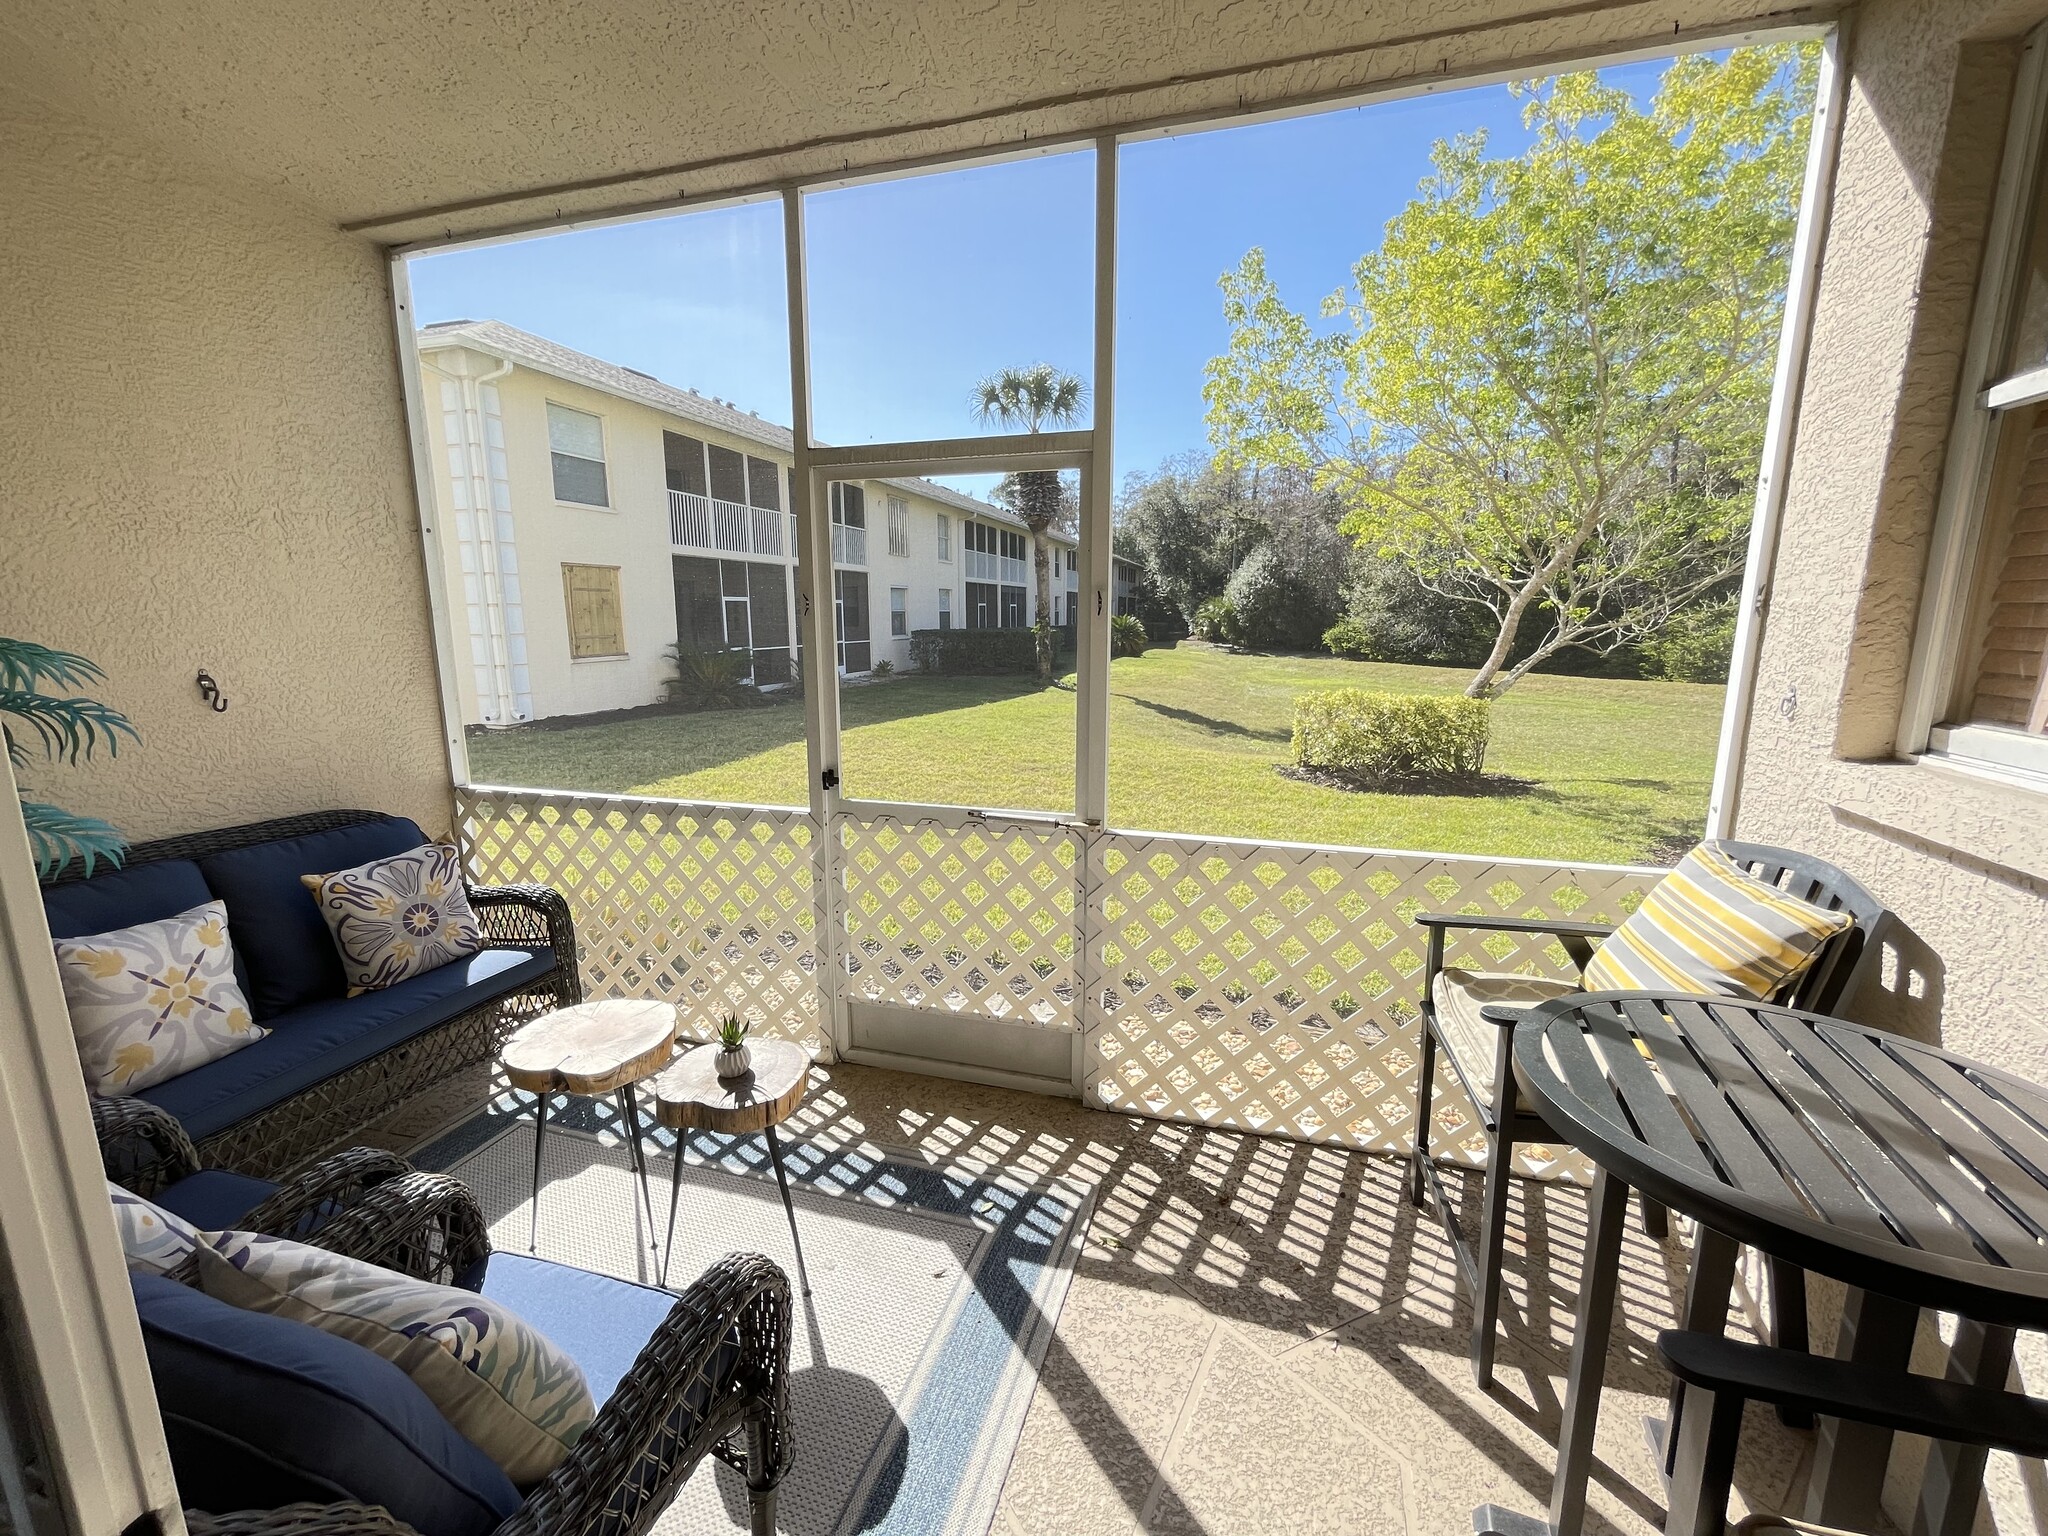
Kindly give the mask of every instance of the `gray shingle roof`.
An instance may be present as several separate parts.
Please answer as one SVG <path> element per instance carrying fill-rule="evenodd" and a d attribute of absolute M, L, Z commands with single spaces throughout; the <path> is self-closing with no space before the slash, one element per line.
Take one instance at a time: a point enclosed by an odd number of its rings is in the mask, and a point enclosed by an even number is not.
<path fill-rule="evenodd" d="M 698 392 L 673 386 L 638 370 L 607 362 L 496 320 L 439 322 L 422 328 L 417 336 L 422 351 L 462 345 L 609 393 L 789 456 L 794 452 L 792 429 Z M 1023 527 L 1021 519 L 1002 508 L 923 478 L 899 478 L 884 481 L 983 519 Z M 1071 535 L 1055 533 L 1052 539 L 1063 544 L 1075 543 Z"/>

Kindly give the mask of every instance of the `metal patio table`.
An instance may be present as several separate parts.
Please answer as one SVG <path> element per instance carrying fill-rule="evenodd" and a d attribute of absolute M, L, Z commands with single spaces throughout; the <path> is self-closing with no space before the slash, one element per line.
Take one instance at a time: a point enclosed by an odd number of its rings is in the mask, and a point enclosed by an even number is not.
<path fill-rule="evenodd" d="M 1559 1536 L 1577 1536 L 1582 1528 L 1629 1188 L 1699 1221 L 1681 1327 L 1718 1333 L 1725 1328 L 1739 1245 L 1842 1281 L 1850 1287 L 1837 1354 L 1872 1366 L 1905 1371 L 1921 1307 L 1958 1314 L 1963 1321 L 1949 1361 L 1949 1379 L 2003 1386 L 2017 1328 L 2048 1327 L 2048 1090 L 2002 1071 L 1898 1036 L 1810 1013 L 1719 997 L 1616 992 L 1573 995 L 1529 1010 L 1515 1028 L 1515 1083 L 1556 1131 L 1596 1163 L 1549 1526 Z M 1821 1420 L 1806 1515 L 1828 1525 L 1868 1528 L 1876 1512 L 1891 1435 L 1869 1426 Z M 1939 1443 L 1931 1449 L 1921 1502 L 1929 1531 L 1967 1532 L 1981 1487 L 1984 1452 Z M 1685 1433 L 1676 1393 L 1664 1443 L 1670 1467 Z"/>

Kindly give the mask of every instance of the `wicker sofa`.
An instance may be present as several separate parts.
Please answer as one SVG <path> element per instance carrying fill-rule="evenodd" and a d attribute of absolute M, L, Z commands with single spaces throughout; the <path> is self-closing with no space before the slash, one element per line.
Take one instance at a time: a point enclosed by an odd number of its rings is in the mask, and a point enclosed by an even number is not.
<path fill-rule="evenodd" d="M 195 1144 L 204 1165 L 274 1178 L 347 1139 L 382 1112 L 468 1066 L 489 1060 L 519 1023 L 581 998 L 574 929 L 561 895 L 540 886 L 474 886 L 468 891 L 488 946 L 481 953 L 375 992 L 347 998 L 338 957 L 312 898 L 299 883 L 300 875 L 344 868 L 414 848 L 428 840 L 415 822 L 375 812 L 337 809 L 137 844 L 120 867 L 86 876 L 76 863 L 44 881 L 43 899 L 53 937 L 78 937 L 168 917 L 211 899 L 225 902 L 239 979 L 268 1038 L 136 1095 L 175 1117 Z"/>
<path fill-rule="evenodd" d="M 415 1171 L 394 1155 L 360 1147 L 331 1155 L 279 1185 L 203 1169 L 175 1120 L 140 1101 L 107 1101 L 125 1106 L 98 1126 L 107 1177 L 189 1219 L 293 1238 L 413 1276 L 479 1292 L 512 1308 L 574 1356 L 598 1398 L 599 1415 L 560 1467 L 529 1489 L 502 1487 L 488 1514 L 477 1506 L 494 1473 L 469 1468 L 466 1499 L 447 1497 L 471 1447 L 435 1438 L 433 1425 L 397 1412 L 413 1394 L 388 1365 L 343 1338 L 308 1337 L 303 1324 L 245 1313 L 197 1292 L 194 1259 L 164 1275 L 131 1276 L 179 1486 L 193 1531 L 245 1536 L 416 1536 L 644 1536 L 705 1456 L 716 1455 L 744 1477 L 754 1532 L 774 1532 L 776 1490 L 792 1458 L 787 1398 L 792 1296 L 782 1271 L 762 1256 L 730 1254 L 677 1294 L 518 1254 L 493 1254 L 478 1203 L 459 1179 Z M 254 1403 L 273 1421 L 259 1429 L 241 1424 Z M 413 1459 L 393 1458 L 393 1438 L 405 1440 Z M 328 1502 L 349 1490 L 372 1502 Z"/>

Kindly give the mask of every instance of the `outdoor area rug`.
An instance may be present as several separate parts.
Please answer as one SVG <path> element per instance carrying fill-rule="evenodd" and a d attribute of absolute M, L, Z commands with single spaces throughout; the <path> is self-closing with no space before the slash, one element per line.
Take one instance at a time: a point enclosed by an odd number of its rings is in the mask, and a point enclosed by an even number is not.
<path fill-rule="evenodd" d="M 789 1536 L 851 1536 L 855 1532 L 987 1536 L 1089 1215 L 1087 1191 L 1007 1173 L 939 1164 L 905 1148 L 810 1146 L 786 1129 L 781 1140 L 814 1296 L 801 1299 L 789 1230 L 762 1137 L 687 1133 L 669 1288 L 678 1290 L 726 1251 L 763 1252 L 789 1274 L 796 1309 L 791 1355 L 795 1464 L 779 1490 L 778 1525 Z M 552 1104 L 543 1167 L 538 1254 L 623 1278 L 654 1284 L 668 1211 L 673 1132 L 649 1132 L 654 1231 L 651 1235 L 611 1104 L 559 1098 Z M 532 1101 L 508 1095 L 419 1151 L 414 1163 L 463 1178 L 483 1205 L 495 1248 L 525 1253 L 530 1237 L 533 1144 Z M 744 1479 L 708 1457 L 657 1526 L 657 1536 L 748 1529 Z"/>

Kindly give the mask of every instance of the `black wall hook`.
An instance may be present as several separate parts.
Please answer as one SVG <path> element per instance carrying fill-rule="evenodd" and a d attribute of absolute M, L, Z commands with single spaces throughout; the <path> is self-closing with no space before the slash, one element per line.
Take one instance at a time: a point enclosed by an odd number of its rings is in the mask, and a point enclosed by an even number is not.
<path fill-rule="evenodd" d="M 228 702 L 217 683 L 206 670 L 202 669 L 197 673 L 196 682 L 203 699 L 209 703 L 215 712 L 225 712 L 228 707 Z"/>

